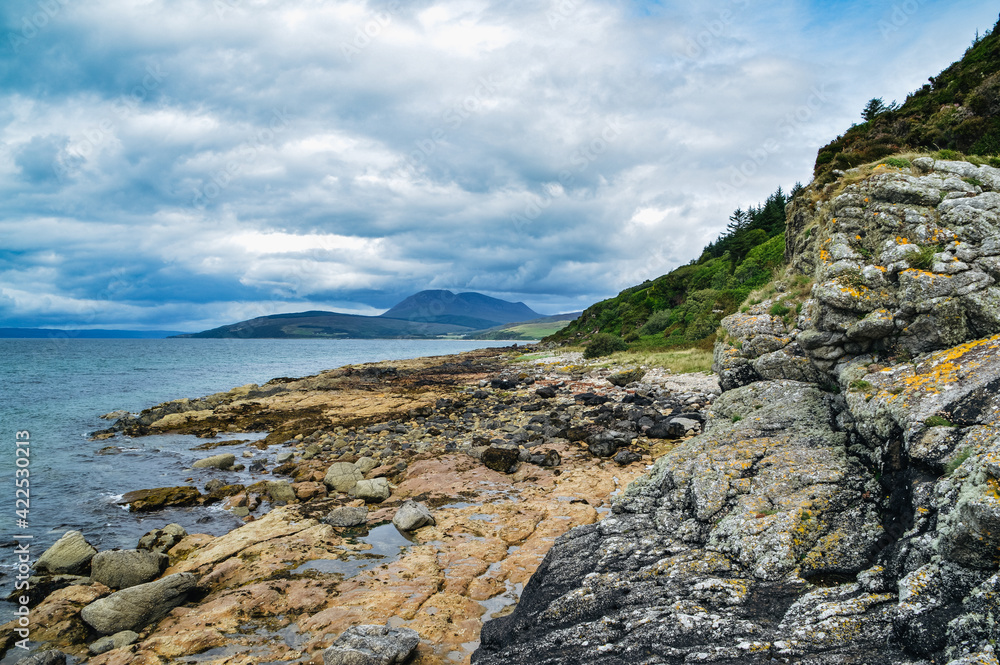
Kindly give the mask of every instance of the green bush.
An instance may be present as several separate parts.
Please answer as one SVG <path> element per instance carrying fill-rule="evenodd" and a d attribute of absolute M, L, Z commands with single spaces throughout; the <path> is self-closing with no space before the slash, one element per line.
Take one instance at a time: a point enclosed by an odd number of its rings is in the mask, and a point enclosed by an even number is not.
<path fill-rule="evenodd" d="M 646 335 L 655 335 L 665 330 L 671 324 L 672 316 L 672 310 L 661 310 L 653 313 L 647 321 L 642 327 L 641 334 Z"/>
<path fill-rule="evenodd" d="M 584 353 L 584 358 L 589 359 L 611 355 L 613 353 L 627 350 L 628 346 L 624 340 L 617 336 L 605 333 L 597 333 L 591 340 L 586 347 Z"/>
<path fill-rule="evenodd" d="M 952 422 L 945 418 L 941 416 L 931 416 L 924 421 L 924 424 L 930 427 L 956 427 Z"/>
<path fill-rule="evenodd" d="M 901 169 L 906 169 L 911 168 L 911 164 L 908 160 L 901 158 L 890 157 L 883 160 L 882 163 L 888 166 Z"/>
<path fill-rule="evenodd" d="M 772 305 L 769 311 L 772 316 L 777 316 L 782 317 L 789 313 L 792 310 L 782 301 L 778 301 Z"/>

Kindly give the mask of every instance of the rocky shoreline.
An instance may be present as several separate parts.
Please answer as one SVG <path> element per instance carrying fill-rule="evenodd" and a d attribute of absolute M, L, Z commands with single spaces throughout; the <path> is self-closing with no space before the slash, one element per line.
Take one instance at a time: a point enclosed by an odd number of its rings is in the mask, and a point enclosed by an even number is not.
<path fill-rule="evenodd" d="M 117 437 L 164 433 L 195 434 L 206 439 L 205 456 L 194 464 L 216 475 L 204 486 L 138 489 L 122 497 L 123 507 L 150 514 L 171 506 L 224 506 L 246 524 L 220 537 L 186 532 L 175 524 L 149 533 L 131 550 L 96 551 L 79 532 L 69 532 L 35 563 L 30 636 L 46 658 L 70 657 L 100 664 L 187 662 L 242 663 L 331 661 L 330 647 L 360 649 L 417 634 L 413 663 L 468 663 L 484 621 L 507 614 L 557 538 L 577 526 L 593 524 L 610 514 L 610 498 L 645 472 L 654 459 L 701 430 L 704 412 L 720 389 L 714 377 L 584 362 L 579 354 L 544 352 L 522 357 L 523 349 L 486 349 L 453 356 L 345 367 L 302 379 L 280 379 L 198 399 L 167 402 L 135 415 L 117 412 L 113 426 L 95 434 L 96 446 L 114 446 Z M 226 480 L 243 466 L 261 478 L 247 486 Z M 348 632 L 356 626 L 389 626 L 377 635 Z M 239 432 L 267 431 L 266 438 L 248 443 Z M 280 451 L 265 468 L 260 448 Z M 3 627 L 7 650 L 16 638 L 10 623 Z"/>

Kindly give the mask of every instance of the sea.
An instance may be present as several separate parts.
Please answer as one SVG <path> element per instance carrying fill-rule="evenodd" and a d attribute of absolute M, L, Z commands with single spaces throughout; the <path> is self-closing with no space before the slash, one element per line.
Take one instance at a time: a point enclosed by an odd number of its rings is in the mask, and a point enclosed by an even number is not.
<path fill-rule="evenodd" d="M 490 346 L 507 346 L 511 342 L 436 340 L 254 340 L 226 339 L 0 339 L 0 435 L 4 439 L 0 452 L 0 512 L 0 600 L 12 590 L 16 566 L 15 543 L 29 543 L 33 560 L 68 530 L 79 530 L 96 549 L 134 548 L 142 534 L 174 521 L 193 533 L 223 534 L 242 523 L 220 507 L 173 509 L 147 514 L 131 513 L 117 503 L 126 491 L 192 484 L 200 487 L 221 472 L 189 468 L 196 458 L 239 449 L 223 448 L 210 452 L 190 450 L 206 440 L 186 435 L 165 435 L 92 441 L 89 435 L 112 424 L 99 416 L 121 409 L 134 413 L 159 403 L 185 397 L 198 397 L 250 383 L 262 384 L 271 378 L 305 376 L 349 364 L 450 354 Z M 227 482 L 250 483 L 269 478 L 244 472 L 223 474 Z M 16 496 L 16 469 L 28 470 L 27 496 Z M 253 441 L 266 433 L 226 434 L 227 438 Z M 10 607 L 0 603 L 0 620 L 6 620 Z M 115 454 L 99 453 L 109 445 L 121 450 Z M 282 450 L 270 449 L 260 455 L 273 457 Z"/>

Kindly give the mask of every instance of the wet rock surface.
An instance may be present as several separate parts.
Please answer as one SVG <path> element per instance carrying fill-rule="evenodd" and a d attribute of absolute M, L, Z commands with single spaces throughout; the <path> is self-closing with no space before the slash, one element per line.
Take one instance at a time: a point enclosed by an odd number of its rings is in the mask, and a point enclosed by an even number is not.
<path fill-rule="evenodd" d="M 220 467 L 201 493 L 196 487 L 158 488 L 130 493 L 121 502 L 154 518 L 160 507 L 183 504 L 229 510 L 247 523 L 223 536 L 187 533 L 176 524 L 154 529 L 141 538 L 136 551 L 100 553 L 100 581 L 86 576 L 47 576 L 52 592 L 34 609 L 32 634 L 42 642 L 97 665 L 179 661 L 201 654 L 219 664 L 302 660 L 318 663 L 337 637 L 357 624 L 412 629 L 421 637 L 411 662 L 421 665 L 470 661 L 484 620 L 507 614 L 555 539 L 574 527 L 595 523 L 610 514 L 610 497 L 645 472 L 648 464 L 694 432 L 674 430 L 682 439 L 654 439 L 645 435 L 656 422 L 703 411 L 720 391 L 712 377 L 675 377 L 661 370 L 643 370 L 643 382 L 616 386 L 607 379 L 618 370 L 586 364 L 578 354 L 552 354 L 534 361 L 513 363 L 503 349 L 460 356 L 347 368 L 309 378 L 238 389 L 199 400 L 172 401 L 135 416 L 122 414 L 112 432 L 178 431 L 210 437 L 214 429 L 226 433 L 221 444 L 246 446 L 233 454 L 272 476 L 238 485 Z M 158 565 L 155 580 L 116 592 L 114 586 L 134 582 L 106 575 L 105 567 L 122 575 L 130 566 L 104 566 L 123 557 L 144 557 Z M 166 590 L 154 609 L 126 594 L 153 584 L 173 589 L 177 579 L 186 581 L 168 600 Z M 263 440 L 234 439 L 231 433 L 251 422 L 275 430 Z M 617 460 L 595 457 L 587 448 L 596 439 L 613 441 Z M 490 449 L 503 451 L 502 472 L 488 466 Z M 169 556 L 169 568 L 160 571 L 158 552 Z M 267 446 L 278 446 L 277 455 L 258 455 Z M 217 447 L 211 437 L 203 450 Z"/>

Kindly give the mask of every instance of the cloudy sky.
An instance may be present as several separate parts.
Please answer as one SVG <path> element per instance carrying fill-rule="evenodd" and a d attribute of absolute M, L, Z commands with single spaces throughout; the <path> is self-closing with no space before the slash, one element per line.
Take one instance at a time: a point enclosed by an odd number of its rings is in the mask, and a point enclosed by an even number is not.
<path fill-rule="evenodd" d="M 374 315 L 422 288 L 473 290 L 526 303 L 544 314 L 576 310 L 693 259 L 723 228 L 732 209 L 763 200 L 774 188 L 808 180 L 817 148 L 851 125 L 869 97 L 900 99 L 963 54 L 975 34 L 995 24 L 996 3 L 974 0 L 830 1 L 406 0 L 3 0 L 0 17 L 0 326 L 198 330 L 269 313 L 321 309 Z"/>

